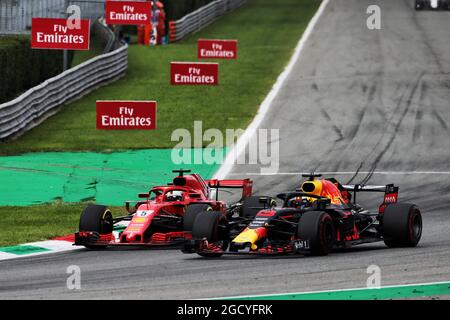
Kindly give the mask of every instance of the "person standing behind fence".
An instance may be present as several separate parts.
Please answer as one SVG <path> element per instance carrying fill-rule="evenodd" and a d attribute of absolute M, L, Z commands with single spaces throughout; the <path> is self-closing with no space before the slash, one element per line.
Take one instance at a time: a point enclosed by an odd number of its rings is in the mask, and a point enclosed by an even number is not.
<path fill-rule="evenodd" d="M 166 33 L 166 25 L 165 27 L 166 21 L 166 16 L 163 3 L 159 1 L 156 2 L 159 13 L 158 14 L 157 35 L 157 44 L 159 45 L 164 44 L 166 43 L 165 39 Z"/>
<path fill-rule="evenodd" d="M 164 44 L 165 42 L 166 29 L 165 25 L 166 21 L 166 15 L 164 9 L 164 5 L 159 1 L 156 2 L 156 7 L 153 7 L 155 3 L 151 0 L 152 4 L 152 17 L 150 25 L 146 25 L 138 26 L 138 43 L 146 45 L 157 45 Z"/>

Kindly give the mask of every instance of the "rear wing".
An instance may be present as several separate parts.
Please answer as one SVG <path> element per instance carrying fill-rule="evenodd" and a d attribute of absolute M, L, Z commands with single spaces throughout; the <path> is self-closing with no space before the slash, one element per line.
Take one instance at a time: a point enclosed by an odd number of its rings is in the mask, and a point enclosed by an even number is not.
<path fill-rule="evenodd" d="M 341 186 L 348 192 L 353 192 L 353 202 L 356 203 L 356 194 L 359 192 L 384 192 L 384 198 L 383 202 L 379 207 L 379 213 L 384 213 L 386 206 L 393 203 L 397 203 L 398 197 L 399 187 L 393 184 L 383 185 L 361 185 L 358 184 L 354 185 L 345 185 Z"/>
<path fill-rule="evenodd" d="M 210 188 L 212 188 L 216 189 L 216 200 L 218 200 L 218 190 L 221 189 L 242 189 L 242 199 L 246 198 L 252 195 L 252 191 L 253 181 L 247 178 L 248 179 L 236 180 L 220 180 L 216 179 L 206 180 L 206 182 Z"/>

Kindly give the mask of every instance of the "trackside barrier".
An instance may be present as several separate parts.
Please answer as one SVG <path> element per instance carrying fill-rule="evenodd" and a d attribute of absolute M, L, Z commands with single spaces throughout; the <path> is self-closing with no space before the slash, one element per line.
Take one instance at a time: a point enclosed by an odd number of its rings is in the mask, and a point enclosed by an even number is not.
<path fill-rule="evenodd" d="M 199 31 L 216 20 L 217 18 L 226 13 L 234 10 L 244 4 L 248 0 L 217 0 L 207 5 L 202 7 L 178 20 L 169 22 L 169 41 L 174 42 L 178 41 L 190 34 Z"/>
<path fill-rule="evenodd" d="M 62 106 L 80 98 L 99 87 L 115 81 L 125 75 L 128 65 L 128 45 L 124 44 L 117 44 L 118 48 L 111 52 L 100 55 L 45 81 L 39 85 L 30 89 L 15 99 L 6 103 L 0 104 L 0 141 L 15 138 L 27 131 L 37 126 L 45 120 L 58 112 Z"/>

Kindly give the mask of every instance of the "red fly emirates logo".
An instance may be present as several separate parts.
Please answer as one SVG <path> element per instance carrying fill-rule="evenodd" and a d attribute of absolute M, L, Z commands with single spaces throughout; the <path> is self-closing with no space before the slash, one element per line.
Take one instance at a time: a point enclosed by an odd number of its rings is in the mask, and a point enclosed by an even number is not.
<path fill-rule="evenodd" d="M 152 2 L 120 1 L 110 1 L 112 0 L 106 2 L 105 12 L 106 22 L 107 24 L 138 25 L 150 24 L 151 22 Z"/>
<path fill-rule="evenodd" d="M 42 18 L 33 18 L 32 21 L 31 42 L 32 48 L 39 49 L 85 50 L 89 50 L 90 20 L 80 20 L 80 28 L 69 28 L 66 19 Z"/>
<path fill-rule="evenodd" d="M 156 107 L 157 105 L 155 101 L 97 101 L 96 105 L 97 117 L 96 125 L 97 129 L 106 130 L 151 130 L 156 128 Z"/>
<path fill-rule="evenodd" d="M 171 62 L 171 85 L 218 85 L 218 63 L 193 63 L 175 62 Z"/>
<path fill-rule="evenodd" d="M 208 59 L 208 58 L 213 59 L 211 58 L 220 59 L 237 59 L 237 40 L 214 40 L 198 39 L 198 57 L 199 59 L 203 58 Z"/>

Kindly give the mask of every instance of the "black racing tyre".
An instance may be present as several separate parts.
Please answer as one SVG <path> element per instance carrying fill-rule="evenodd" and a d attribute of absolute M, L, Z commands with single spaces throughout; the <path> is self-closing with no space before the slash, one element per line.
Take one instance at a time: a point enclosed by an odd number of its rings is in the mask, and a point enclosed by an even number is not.
<path fill-rule="evenodd" d="M 254 218 L 259 211 L 264 209 L 264 206 L 260 201 L 261 196 L 251 196 L 244 199 L 242 207 L 242 217 L 252 219 L 250 218 Z M 269 207 L 272 207 L 276 205 L 274 198 L 268 197 L 269 199 Z"/>
<path fill-rule="evenodd" d="M 335 237 L 335 233 L 332 218 L 327 212 L 311 211 L 303 214 L 299 221 L 297 233 L 298 238 L 305 240 L 309 240 L 310 254 L 316 256 L 322 256 L 326 255 L 331 251 Z"/>
<path fill-rule="evenodd" d="M 420 240 L 422 233 L 422 219 L 420 211 L 416 205 L 407 203 L 395 203 L 397 204 L 392 204 L 386 207 L 382 220 L 383 228 L 383 236 L 385 244 L 389 247 L 416 247 Z"/>
<path fill-rule="evenodd" d="M 192 230 L 192 239 L 205 239 L 210 243 L 214 243 L 219 241 L 223 241 L 223 245 L 222 249 L 225 250 L 229 240 L 228 230 L 227 226 L 228 222 L 223 213 L 218 211 L 205 211 L 198 214 L 194 222 Z M 198 254 L 202 256 L 209 257 L 220 257 L 223 253 L 205 253 L 199 252 Z"/>
<path fill-rule="evenodd" d="M 183 230 L 186 231 L 192 231 L 193 226 L 195 219 L 200 212 L 207 211 L 212 211 L 212 207 L 210 205 L 206 204 L 191 204 L 187 206 L 183 219 Z"/>
<path fill-rule="evenodd" d="M 113 219 L 111 211 L 105 206 L 101 205 L 88 205 L 81 214 L 79 224 L 79 231 L 84 231 L 97 232 L 100 234 L 110 234 L 113 230 Z M 90 246 L 86 245 L 85 247 L 91 249 L 102 249 L 107 247 L 105 246 Z"/>

